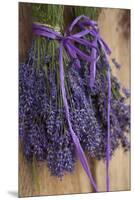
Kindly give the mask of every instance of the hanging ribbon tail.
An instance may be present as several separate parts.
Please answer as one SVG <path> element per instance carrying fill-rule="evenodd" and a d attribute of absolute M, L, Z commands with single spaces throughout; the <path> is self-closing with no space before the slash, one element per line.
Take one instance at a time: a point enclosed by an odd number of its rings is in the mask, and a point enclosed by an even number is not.
<path fill-rule="evenodd" d="M 92 176 L 88 161 L 87 160 L 87 159 L 83 150 L 79 141 L 78 137 L 75 135 L 73 137 L 73 141 L 74 141 L 77 153 L 80 161 L 86 173 L 89 178 L 92 185 L 96 193 L 97 191 L 98 193 L 98 189 L 94 180 Z"/>
<path fill-rule="evenodd" d="M 85 171 L 88 176 L 95 191 L 97 192 L 98 190 L 91 173 L 86 157 L 83 150 L 81 146 L 78 138 L 73 130 L 70 118 L 68 102 L 67 101 L 65 88 L 64 81 L 64 76 L 63 59 L 63 46 L 62 42 L 60 42 L 59 55 L 60 72 L 60 81 L 62 94 L 65 110 L 68 123 L 70 132 L 74 143 L 75 145 L 78 156 Z"/>
<path fill-rule="evenodd" d="M 104 51 L 105 55 L 110 55 L 111 54 L 111 50 L 108 46 L 101 37 L 100 39 L 99 37 L 99 42 L 101 46 Z"/>
<path fill-rule="evenodd" d="M 107 116 L 107 141 L 106 156 L 106 181 L 107 191 L 110 191 L 110 184 L 109 169 L 110 153 L 111 149 L 110 144 L 111 146 L 110 141 L 110 116 L 111 102 L 110 103 L 111 99 L 111 82 L 110 71 L 110 67 L 108 63 L 107 77 L 108 81 L 108 101 Z"/>
<path fill-rule="evenodd" d="M 106 189 L 108 193 L 110 190 L 110 181 L 109 170 L 110 154 L 111 149 L 110 142 L 110 117 L 111 101 L 111 85 L 110 68 L 109 63 L 107 63 L 107 72 L 108 88 L 108 96 L 107 113 L 107 137 L 106 154 Z M 102 38 L 98 35 L 97 38 L 98 36 L 98 41 L 101 47 L 104 52 L 104 54 L 106 58 L 106 62 L 108 62 L 108 55 L 112 54 L 111 53 L 111 50 Z"/>
<path fill-rule="evenodd" d="M 96 65 L 97 61 L 96 60 L 92 61 L 89 67 L 90 67 L 89 71 L 90 69 L 90 88 L 92 89 L 94 85 L 96 74 Z M 97 56 L 97 52 L 95 48 L 92 48 L 91 57 L 93 59 L 95 59 Z M 94 46 L 97 46 L 97 39 L 96 37 L 93 43 Z"/>
<path fill-rule="evenodd" d="M 110 177 L 109 173 L 110 175 L 109 169 L 110 171 L 109 167 L 110 157 L 111 146 L 110 141 L 110 117 L 111 101 L 111 81 L 110 68 L 109 63 L 107 63 L 107 72 L 108 88 L 108 98 L 107 113 L 107 139 L 106 154 L 106 189 L 108 193 L 110 190 Z M 99 39 L 100 45 L 101 45 L 103 50 L 106 57 L 106 62 L 108 62 L 107 60 L 108 58 L 108 56 L 106 56 L 111 54 L 111 51 L 107 44 L 104 42 L 102 38 Z"/>
<path fill-rule="evenodd" d="M 68 51 L 67 51 L 71 59 L 74 63 L 77 69 L 78 67 L 80 70 L 81 67 L 80 62 L 75 51 L 71 48 L 70 48 L 69 44 L 66 44 L 65 47 L 66 47 Z"/>

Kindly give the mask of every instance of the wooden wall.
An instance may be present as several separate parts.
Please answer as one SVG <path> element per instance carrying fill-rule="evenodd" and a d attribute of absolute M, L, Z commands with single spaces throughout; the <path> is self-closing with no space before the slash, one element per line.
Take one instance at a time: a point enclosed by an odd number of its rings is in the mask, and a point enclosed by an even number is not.
<path fill-rule="evenodd" d="M 34 168 L 36 169 L 36 174 L 33 173 L 31 164 L 26 161 L 23 155 L 21 146 L 20 144 L 19 151 L 19 197 L 30 196 L 46 195 L 63 194 L 82 193 L 93 192 L 93 190 L 86 175 L 81 166 L 79 160 L 76 165 L 75 170 L 72 174 L 66 174 L 61 181 L 58 178 L 51 176 L 46 166 L 46 163 L 39 163 L 35 162 Z M 111 58 L 115 57 L 123 67 L 118 72 L 113 66 L 113 71 L 119 78 L 123 85 L 130 87 L 130 46 L 129 23 L 125 26 L 122 22 L 123 17 L 127 14 L 127 19 L 129 22 L 129 12 L 124 10 L 116 9 L 102 9 L 98 22 L 100 27 L 100 31 L 102 36 L 109 45 L 113 52 L 111 56 L 110 61 L 111 63 Z M 111 191 L 124 190 L 130 190 L 130 152 L 124 153 L 120 147 L 115 153 L 110 164 Z M 20 4 L 19 32 L 19 45 L 20 43 L 19 54 L 20 62 L 25 60 L 27 50 L 31 41 L 31 31 L 30 27 L 32 22 L 30 17 L 31 15 L 31 8 L 29 4 Z M 105 191 L 105 163 L 101 161 L 89 160 L 90 165 L 98 186 L 100 191 Z"/>

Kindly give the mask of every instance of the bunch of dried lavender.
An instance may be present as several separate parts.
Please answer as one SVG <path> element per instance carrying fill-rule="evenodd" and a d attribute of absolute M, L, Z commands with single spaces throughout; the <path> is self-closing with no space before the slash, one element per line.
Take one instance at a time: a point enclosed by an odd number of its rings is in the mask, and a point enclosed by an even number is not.
<path fill-rule="evenodd" d="M 29 53 L 29 58 L 25 64 L 20 64 L 19 85 L 20 90 L 19 99 L 20 97 L 19 106 L 19 132 L 24 148 L 24 154 L 28 160 L 32 160 L 33 156 L 38 160 L 47 161 L 51 173 L 56 176 L 63 176 L 66 171 L 71 172 L 74 168 L 76 160 L 76 155 L 74 146 L 69 129 L 65 113 L 61 92 L 59 76 L 59 65 L 57 55 L 53 56 L 50 55 L 49 50 L 50 41 L 44 39 L 44 44 L 42 39 L 39 46 L 39 41 L 33 43 L 32 47 Z M 106 157 L 107 120 L 107 89 L 108 87 L 106 73 L 108 62 L 103 54 L 97 62 L 95 85 L 91 90 L 89 83 L 90 74 L 87 63 L 81 61 L 81 69 L 76 68 L 74 62 L 69 62 L 65 55 L 65 84 L 71 120 L 73 128 L 79 139 L 84 151 L 88 152 L 88 155 L 97 159 L 102 159 Z M 111 124 L 111 156 L 120 143 L 123 145 L 124 150 L 128 150 L 130 145 L 126 133 L 128 133 L 130 128 L 130 106 L 126 104 L 126 100 L 129 96 L 129 92 L 123 88 L 124 96 L 121 93 L 121 86 L 117 79 L 113 75 L 111 78 L 112 87 L 111 108 L 110 116 Z"/>

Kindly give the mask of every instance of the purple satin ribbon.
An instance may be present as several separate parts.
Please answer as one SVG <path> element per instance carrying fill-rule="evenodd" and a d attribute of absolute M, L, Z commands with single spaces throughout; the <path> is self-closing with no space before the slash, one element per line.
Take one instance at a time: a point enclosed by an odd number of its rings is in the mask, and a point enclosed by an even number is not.
<path fill-rule="evenodd" d="M 90 180 L 93 187 L 97 193 L 98 189 L 94 180 L 86 157 L 81 145 L 77 136 L 73 130 L 70 118 L 69 109 L 64 82 L 64 78 L 63 55 L 63 48 L 66 49 L 67 54 L 69 55 L 70 59 L 75 59 L 75 64 L 78 68 L 82 67 L 80 65 L 80 59 L 81 59 L 88 62 L 89 63 L 90 75 L 90 87 L 92 88 L 94 85 L 96 73 L 96 63 L 99 57 L 97 44 L 98 42 L 101 46 L 106 56 L 111 53 L 111 51 L 107 45 L 100 36 L 98 26 L 96 22 L 92 20 L 90 20 L 87 16 L 81 15 L 75 19 L 69 27 L 67 31 L 63 37 L 59 32 L 58 32 L 41 24 L 33 24 L 33 30 L 36 35 L 46 37 L 50 39 L 58 40 L 59 42 L 59 54 L 60 76 L 60 82 L 62 94 L 65 110 L 70 132 L 79 158 L 82 165 L 86 173 Z M 109 177 L 109 171 L 110 149 L 110 107 L 111 89 L 110 70 L 109 68 L 107 72 L 108 82 L 108 109 L 107 116 L 108 124 L 107 122 L 108 130 L 107 139 L 106 162 L 106 179 L 107 191 L 109 191 L 110 184 Z M 87 48 L 91 48 L 93 50 L 88 54 L 80 50 L 74 43 L 75 42 L 84 46 Z M 81 31 L 75 34 L 71 34 L 73 29 L 76 25 Z M 84 37 L 88 35 L 92 35 L 95 39 L 91 42 L 86 38 Z"/>

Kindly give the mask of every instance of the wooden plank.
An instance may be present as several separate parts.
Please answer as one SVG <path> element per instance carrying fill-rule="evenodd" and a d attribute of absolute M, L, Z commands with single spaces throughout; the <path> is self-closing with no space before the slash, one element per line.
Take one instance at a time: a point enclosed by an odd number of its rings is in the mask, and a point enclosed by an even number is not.
<path fill-rule="evenodd" d="M 20 62 L 24 62 L 26 59 L 27 52 L 31 44 L 32 36 L 32 16 L 31 18 L 32 13 L 31 4 L 29 3 L 21 3 L 17 4 L 19 5 L 19 60 Z"/>

